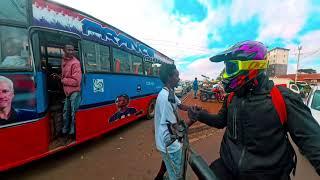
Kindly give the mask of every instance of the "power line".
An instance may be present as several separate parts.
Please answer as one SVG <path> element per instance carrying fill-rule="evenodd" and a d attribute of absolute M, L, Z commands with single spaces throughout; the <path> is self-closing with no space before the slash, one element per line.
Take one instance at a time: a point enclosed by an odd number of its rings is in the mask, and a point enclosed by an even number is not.
<path fill-rule="evenodd" d="M 320 47 L 319 49 L 312 51 L 305 52 L 299 53 L 302 55 L 311 56 L 320 52 Z M 298 53 L 291 53 L 291 55 L 298 55 Z"/>
<path fill-rule="evenodd" d="M 211 50 L 206 47 L 204 47 L 196 46 L 188 44 L 186 45 L 187 44 L 174 43 L 176 44 L 172 43 L 171 44 L 169 43 L 163 43 L 159 42 L 161 43 L 157 42 L 159 43 L 150 42 L 149 44 L 153 46 L 157 45 L 164 46 L 169 47 L 167 46 L 178 48 L 185 48 L 191 50 L 206 51 L 206 52 Z"/>
<path fill-rule="evenodd" d="M 180 42 L 167 40 L 153 39 L 147 38 L 143 38 L 141 39 L 152 41 L 154 41 L 166 43 L 176 44 L 176 45 L 180 43 L 182 42 Z M 191 44 L 191 46 L 196 47 L 205 48 L 207 47 L 203 46 L 204 45 L 200 43 L 198 44 Z"/>

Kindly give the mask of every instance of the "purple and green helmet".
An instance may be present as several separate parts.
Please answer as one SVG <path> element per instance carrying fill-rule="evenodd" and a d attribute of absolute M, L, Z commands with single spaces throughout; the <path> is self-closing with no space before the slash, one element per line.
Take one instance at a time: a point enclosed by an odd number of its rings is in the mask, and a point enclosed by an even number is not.
<path fill-rule="evenodd" d="M 223 82 L 226 91 L 232 92 L 241 87 L 248 82 L 256 78 L 256 77 L 267 69 L 268 63 L 266 59 L 267 49 L 265 45 L 260 42 L 256 41 L 244 41 L 234 45 L 230 48 L 210 58 L 210 61 L 215 62 L 225 62 L 225 72 L 223 76 Z"/>

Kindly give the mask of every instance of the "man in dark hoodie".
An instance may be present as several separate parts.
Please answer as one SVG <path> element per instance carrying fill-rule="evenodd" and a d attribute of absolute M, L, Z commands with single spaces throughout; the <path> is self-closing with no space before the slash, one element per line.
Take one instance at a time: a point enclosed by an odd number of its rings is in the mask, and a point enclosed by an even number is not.
<path fill-rule="evenodd" d="M 224 61 L 226 70 L 223 76 L 223 82 L 226 92 L 230 92 L 218 114 L 210 114 L 198 107 L 193 107 L 189 112 L 189 117 L 194 120 L 198 120 L 203 123 L 218 128 L 222 128 L 226 127 L 225 133 L 221 144 L 220 157 L 209 166 L 221 180 L 251 179 L 264 180 L 286 180 L 290 179 L 290 173 L 295 170 L 296 162 L 296 156 L 294 151 L 288 138 L 287 132 L 289 132 L 292 139 L 304 153 L 319 175 L 320 173 L 320 127 L 300 98 L 295 93 L 284 87 L 274 87 L 274 83 L 267 78 L 266 71 L 268 64 L 266 59 L 267 49 L 262 43 L 254 41 L 244 41 L 233 46 L 229 49 L 209 59 L 214 62 L 219 62 Z"/>

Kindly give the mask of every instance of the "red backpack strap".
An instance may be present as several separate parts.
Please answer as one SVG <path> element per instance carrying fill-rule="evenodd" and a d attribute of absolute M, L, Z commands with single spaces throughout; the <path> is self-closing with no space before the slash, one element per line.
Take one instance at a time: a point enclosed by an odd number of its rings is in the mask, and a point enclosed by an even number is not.
<path fill-rule="evenodd" d="M 275 108 L 280 119 L 282 125 L 284 125 L 285 124 L 287 120 L 287 116 L 286 105 L 283 97 L 279 89 L 275 86 L 272 89 L 270 95 L 271 93 L 272 102 Z"/>
<path fill-rule="evenodd" d="M 228 97 L 227 100 L 227 108 L 231 102 L 233 97 L 235 94 L 234 92 L 231 92 Z"/>

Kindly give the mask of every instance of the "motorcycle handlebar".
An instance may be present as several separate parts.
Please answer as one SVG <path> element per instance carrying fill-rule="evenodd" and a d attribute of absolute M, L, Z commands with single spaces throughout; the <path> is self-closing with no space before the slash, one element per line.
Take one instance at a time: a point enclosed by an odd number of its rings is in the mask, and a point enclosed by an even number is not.
<path fill-rule="evenodd" d="M 209 167 L 205 161 L 204 161 L 202 157 L 197 154 L 190 148 L 189 164 L 194 172 L 197 176 L 199 179 L 208 180 L 219 180 L 219 179 Z"/>

